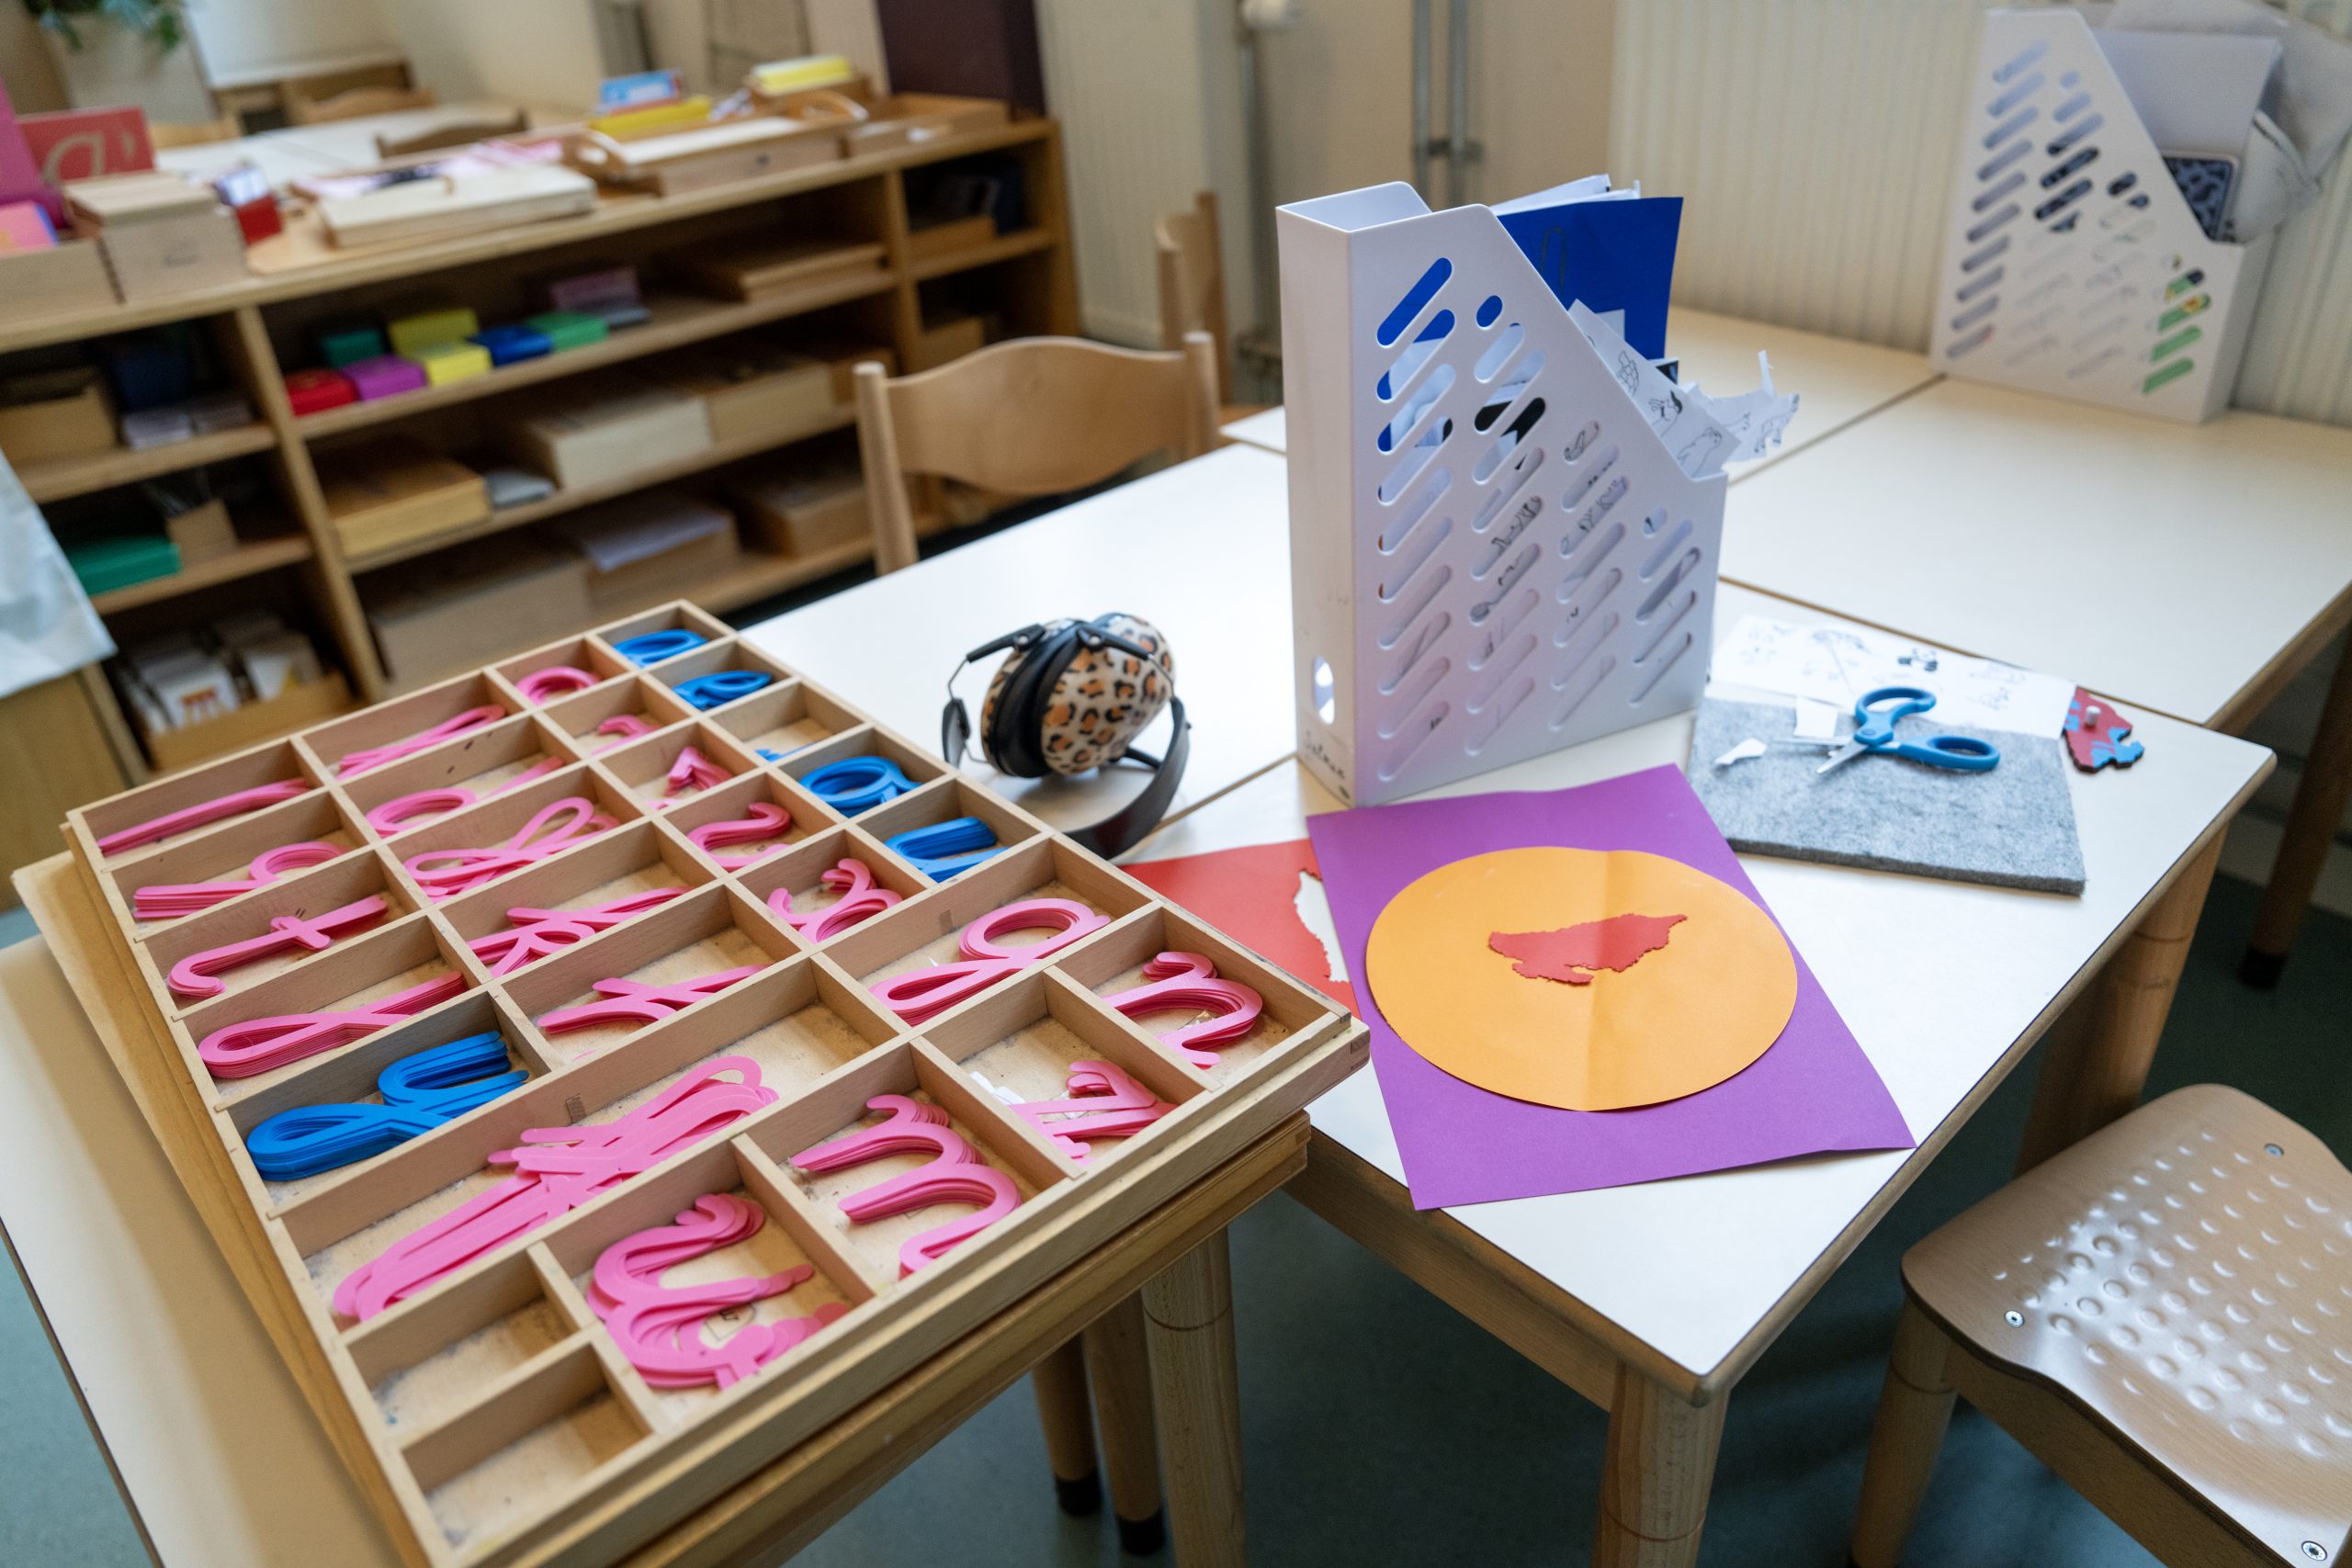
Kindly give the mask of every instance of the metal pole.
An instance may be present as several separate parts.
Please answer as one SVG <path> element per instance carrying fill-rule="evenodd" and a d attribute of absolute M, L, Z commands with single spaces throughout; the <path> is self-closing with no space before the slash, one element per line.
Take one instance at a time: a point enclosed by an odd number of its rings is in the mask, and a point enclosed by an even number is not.
<path fill-rule="evenodd" d="M 1449 64 L 1450 68 L 1449 108 L 1450 125 L 1447 152 L 1449 207 L 1461 207 L 1465 201 L 1465 165 L 1472 157 L 1469 136 L 1469 25 L 1468 0 L 1450 0 Z"/>
<path fill-rule="evenodd" d="M 1412 152 L 1413 184 L 1426 201 L 1430 194 L 1430 164 L 1431 143 L 1432 0 L 1412 0 Z"/>
<path fill-rule="evenodd" d="M 1257 323 L 1270 334 L 1279 321 L 1279 272 L 1273 214 L 1271 134 L 1265 94 L 1265 73 L 1261 42 L 1257 30 L 1245 22 L 1240 26 L 1239 57 L 1247 126 L 1247 175 L 1250 192 L 1250 235 Z"/>

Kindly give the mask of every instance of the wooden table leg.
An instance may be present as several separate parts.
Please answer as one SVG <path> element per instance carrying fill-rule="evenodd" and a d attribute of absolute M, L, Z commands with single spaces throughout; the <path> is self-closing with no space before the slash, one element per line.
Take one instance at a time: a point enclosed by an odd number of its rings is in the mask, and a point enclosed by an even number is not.
<path fill-rule="evenodd" d="M 2352 647 L 2347 647 L 2334 676 L 2298 785 L 2241 971 L 2244 982 L 2265 989 L 2276 986 L 2352 795 Z"/>
<path fill-rule="evenodd" d="M 1916 1304 L 1906 1299 L 1897 1328 L 1870 1443 L 1850 1549 L 1851 1568 L 1897 1568 L 1939 1453 L 1957 1396 L 1945 1371 L 1950 1341 Z"/>
<path fill-rule="evenodd" d="M 1147 1322 L 1159 1447 L 1165 1457 L 1166 1505 L 1177 1561 L 1184 1568 L 1223 1568 L 1246 1562 L 1243 1483 L 1236 1357 L 1227 1245 L 1221 1230 L 1148 1283 L 1141 1293 Z"/>
<path fill-rule="evenodd" d="M 1693 1405 L 1634 1369 L 1620 1363 L 1612 1396 L 1592 1561 L 1595 1568 L 1689 1568 L 1695 1562 L 1725 1414 L 1726 1401 L 1720 1397 L 1704 1406 Z"/>
<path fill-rule="evenodd" d="M 1140 1295 L 1128 1298 L 1090 1327 L 1083 1336 L 1087 1366 L 1092 1385 L 1105 1471 L 1123 1551 L 1134 1555 L 1148 1555 L 1159 1550 L 1166 1535 L 1161 1502 L 1147 1326 Z"/>
<path fill-rule="evenodd" d="M 1031 1378 L 1059 1505 L 1065 1513 L 1088 1516 L 1100 1508 L 1102 1488 L 1098 1475 L 1082 1337 L 1078 1335 L 1034 1366 Z"/>
<path fill-rule="evenodd" d="M 2017 1168 L 2021 1172 L 2137 1107 L 2222 849 L 2219 830 L 2183 864 L 2173 885 L 2154 902 L 2127 942 L 2109 961 L 2084 1002 L 2091 1010 L 2080 1027 L 2053 1032 L 2041 1071 Z"/>

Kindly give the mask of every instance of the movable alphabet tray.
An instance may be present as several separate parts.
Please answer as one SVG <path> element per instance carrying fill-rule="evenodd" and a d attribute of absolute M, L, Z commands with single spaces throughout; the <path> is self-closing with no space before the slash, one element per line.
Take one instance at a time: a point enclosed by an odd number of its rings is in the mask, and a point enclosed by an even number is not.
<path fill-rule="evenodd" d="M 342 1455 L 409 1560 L 435 1567 L 607 1560 L 686 1516 L 1217 1170 L 1364 1060 L 1364 1030 L 1344 1011 L 683 603 L 605 626 L 72 812 L 64 828 L 89 936 L 67 971 L 117 1055 L 180 1177 Z"/>

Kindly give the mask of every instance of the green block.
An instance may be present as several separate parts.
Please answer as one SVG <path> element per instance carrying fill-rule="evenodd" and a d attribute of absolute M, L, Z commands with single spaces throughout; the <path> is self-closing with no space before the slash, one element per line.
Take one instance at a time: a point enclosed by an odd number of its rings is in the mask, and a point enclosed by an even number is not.
<path fill-rule="evenodd" d="M 338 369 L 356 361 L 383 355 L 389 352 L 381 328 L 370 323 L 346 322 L 320 329 L 315 342 L 321 357 L 328 367 Z"/>
<path fill-rule="evenodd" d="M 175 574 L 182 567 L 178 549 L 166 536 L 159 534 L 116 536 L 65 547 L 65 557 L 86 592 L 95 595 L 146 581 Z"/>
<path fill-rule="evenodd" d="M 608 335 L 608 327 L 602 318 L 573 311 L 551 311 L 528 318 L 526 325 L 547 336 L 555 353 L 587 346 L 605 341 Z"/>

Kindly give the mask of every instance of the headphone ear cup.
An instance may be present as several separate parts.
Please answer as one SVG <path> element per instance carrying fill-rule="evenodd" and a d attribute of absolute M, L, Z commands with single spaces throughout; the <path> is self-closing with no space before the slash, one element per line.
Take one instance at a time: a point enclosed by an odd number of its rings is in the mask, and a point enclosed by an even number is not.
<path fill-rule="evenodd" d="M 1080 626 L 1067 622 L 1049 632 L 1043 641 L 1017 657 L 1022 660 L 1008 675 L 1003 689 L 983 720 L 983 749 L 992 766 L 1013 777 L 1040 777 L 1047 772 L 1040 741 L 1045 708 L 1056 685 L 1079 649 Z"/>

